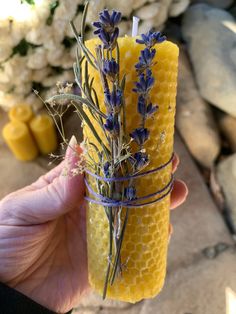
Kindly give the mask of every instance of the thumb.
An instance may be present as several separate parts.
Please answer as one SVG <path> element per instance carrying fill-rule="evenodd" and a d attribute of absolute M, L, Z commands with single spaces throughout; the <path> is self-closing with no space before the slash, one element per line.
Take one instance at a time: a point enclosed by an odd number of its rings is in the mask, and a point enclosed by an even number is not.
<path fill-rule="evenodd" d="M 82 205 L 85 188 L 84 187 L 83 175 L 81 172 L 83 160 L 82 150 L 78 145 L 75 137 L 73 136 L 70 141 L 67 149 L 63 168 L 60 174 L 57 174 L 50 183 L 37 190 L 33 189 L 20 190 L 12 194 L 7 203 L 14 212 L 14 218 L 18 218 L 21 224 L 37 224 L 42 223 L 56 219 L 62 215 Z"/>

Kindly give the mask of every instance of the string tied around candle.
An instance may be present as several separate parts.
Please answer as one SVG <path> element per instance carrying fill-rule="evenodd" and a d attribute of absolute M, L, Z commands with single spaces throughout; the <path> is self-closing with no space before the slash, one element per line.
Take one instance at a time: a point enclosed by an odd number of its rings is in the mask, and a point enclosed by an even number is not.
<path fill-rule="evenodd" d="M 119 207 L 123 206 L 129 208 L 133 208 L 146 206 L 160 201 L 170 194 L 173 188 L 173 176 L 172 174 L 169 181 L 163 188 L 145 196 L 141 196 L 131 200 L 118 200 L 107 197 L 102 195 L 95 192 L 89 184 L 87 178 L 85 177 L 84 181 L 87 188 L 89 192 L 94 198 L 85 195 L 85 199 L 90 202 L 95 204 L 104 206 L 109 207 Z M 128 181 L 128 180 L 146 176 L 157 172 L 163 169 L 169 165 L 173 159 L 174 155 L 172 152 L 171 158 L 164 164 L 160 166 L 150 170 L 140 173 L 123 177 L 113 177 L 109 178 L 98 175 L 86 169 L 85 172 L 90 175 L 102 181 L 109 182 L 113 182 Z M 155 199 L 147 200 L 154 197 L 156 197 Z"/>

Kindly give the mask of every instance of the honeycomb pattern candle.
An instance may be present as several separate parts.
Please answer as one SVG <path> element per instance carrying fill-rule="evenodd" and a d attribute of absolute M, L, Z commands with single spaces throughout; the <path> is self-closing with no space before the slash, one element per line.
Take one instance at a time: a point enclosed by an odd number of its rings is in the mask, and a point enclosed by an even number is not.
<path fill-rule="evenodd" d="M 90 284 L 101 296 L 129 302 L 137 302 L 144 298 L 153 297 L 159 293 L 163 285 L 166 272 L 167 249 L 168 243 L 170 194 L 173 182 L 172 173 L 173 141 L 178 59 L 178 47 L 164 38 L 160 32 L 150 31 L 139 38 L 125 36 L 120 39 L 118 25 L 121 20 L 121 12 L 104 10 L 99 15 L 99 21 L 92 23 L 96 29 L 94 33 L 99 37 L 84 42 L 83 32 L 85 23 L 82 23 L 81 37 L 76 38 L 82 52 L 82 56 L 74 67 L 76 81 L 81 90 L 81 95 L 59 94 L 46 101 L 53 105 L 58 100 L 64 103 L 70 102 L 83 123 L 85 168 L 85 182 L 87 189 L 85 198 L 88 202 L 87 225 L 88 263 Z M 77 37 L 77 31 L 72 22 L 72 27 Z"/>
<path fill-rule="evenodd" d="M 32 119 L 30 123 L 30 129 L 33 135 L 38 146 L 39 150 L 42 154 L 47 154 L 51 153 L 56 150 L 57 146 L 57 138 L 54 123 L 52 119 L 49 115 L 45 114 L 41 114 Z"/>
<path fill-rule="evenodd" d="M 30 106 L 26 104 L 20 104 L 11 108 L 11 109 L 9 112 L 9 119 L 12 121 L 19 121 L 28 124 L 33 117 L 33 112 Z"/>
<path fill-rule="evenodd" d="M 12 121 L 5 125 L 3 129 L 3 137 L 16 158 L 22 161 L 28 161 L 32 160 L 36 158 L 38 154 L 38 150 L 36 145 L 30 133 L 28 128 L 24 123 L 17 121 Z"/>

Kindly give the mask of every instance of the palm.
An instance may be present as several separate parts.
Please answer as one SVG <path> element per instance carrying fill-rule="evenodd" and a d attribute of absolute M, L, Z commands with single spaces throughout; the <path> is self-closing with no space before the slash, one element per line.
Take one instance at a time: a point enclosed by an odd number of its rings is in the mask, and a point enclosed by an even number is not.
<path fill-rule="evenodd" d="M 21 226 L 18 224 L 9 228 L 9 232 L 4 231 L 5 226 L 0 226 L 0 232 L 5 234 L 4 239 L 0 239 L 0 248 L 5 244 L 1 242 L 8 243 L 6 250 L 0 250 L 0 257 L 1 263 L 0 268 L 1 280 L 9 284 L 38 302 L 51 309 L 58 312 L 65 312 L 69 310 L 74 306 L 78 304 L 80 297 L 88 286 L 87 275 L 86 247 L 85 234 L 85 216 L 82 209 L 76 208 L 68 213 L 57 219 L 43 224 L 28 226 Z M 10 254 L 14 263 L 9 263 L 8 259 Z M 7 269 L 4 265 L 8 265 Z"/>

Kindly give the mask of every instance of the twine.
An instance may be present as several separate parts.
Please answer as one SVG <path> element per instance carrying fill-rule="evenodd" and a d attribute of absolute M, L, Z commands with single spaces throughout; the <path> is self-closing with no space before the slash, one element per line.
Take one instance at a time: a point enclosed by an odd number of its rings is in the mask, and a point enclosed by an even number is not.
<path fill-rule="evenodd" d="M 89 184 L 86 178 L 84 180 L 86 186 L 90 194 L 91 194 L 96 198 L 92 198 L 86 195 L 85 198 L 88 202 L 108 207 L 119 207 L 124 206 L 128 208 L 132 208 L 146 206 L 160 201 L 170 194 L 173 188 L 173 175 L 171 175 L 170 181 L 161 189 L 153 193 L 130 200 L 123 200 L 125 201 L 111 199 L 95 192 Z M 86 169 L 85 172 L 95 178 L 107 182 L 116 182 L 125 181 L 136 178 L 142 177 L 159 171 L 168 166 L 172 162 L 174 155 L 172 152 L 171 158 L 164 164 L 160 166 L 150 170 L 140 173 L 124 177 L 117 177 L 107 178 L 96 174 Z M 153 200 L 148 201 L 143 203 L 139 203 L 139 202 L 153 197 L 163 193 L 164 192 L 164 194 Z"/>

